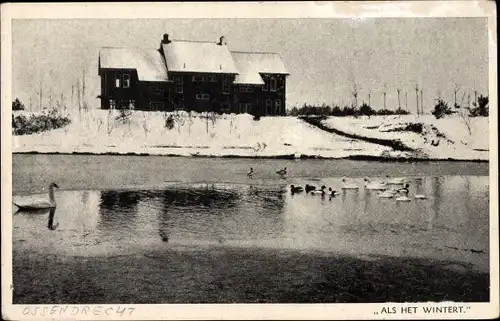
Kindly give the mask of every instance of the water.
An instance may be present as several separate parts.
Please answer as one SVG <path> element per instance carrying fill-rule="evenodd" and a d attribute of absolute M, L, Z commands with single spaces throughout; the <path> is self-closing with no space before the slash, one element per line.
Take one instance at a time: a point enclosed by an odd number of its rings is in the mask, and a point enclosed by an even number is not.
<path fill-rule="evenodd" d="M 101 188 L 97 188 L 94 181 L 88 180 L 93 189 L 81 189 L 85 176 L 66 177 L 63 185 L 68 189 L 56 192 L 57 210 L 37 213 L 18 213 L 13 216 L 13 248 L 22 248 L 43 253 L 86 256 L 112 255 L 165 248 L 179 249 L 224 247 L 288 249 L 308 252 L 341 253 L 364 257 L 375 255 L 408 256 L 431 258 L 467 263 L 469 267 L 483 271 L 489 271 L 489 179 L 483 165 L 458 163 L 428 164 L 402 164 L 341 161 L 332 162 L 316 161 L 273 161 L 158 158 L 130 158 L 126 166 L 122 166 L 122 177 L 114 176 L 109 179 L 109 172 L 102 170 L 103 166 L 116 165 L 126 157 L 87 158 L 86 170 L 90 177 L 100 177 Z M 334 189 L 341 186 L 340 176 L 351 174 L 355 183 L 363 185 L 362 176 L 397 176 L 403 172 L 410 176 L 410 202 L 398 202 L 394 199 L 377 198 L 377 192 L 365 190 L 348 190 L 335 198 L 290 193 L 289 185 L 325 185 Z M 26 184 L 32 174 L 43 175 L 43 170 L 15 171 L 30 166 L 25 154 L 14 167 L 14 198 L 35 197 L 26 195 L 43 187 Z M 78 168 L 83 159 L 70 157 L 59 167 L 64 174 Z M 292 174 L 285 179 L 273 178 L 274 169 L 287 166 Z M 255 179 L 248 179 L 245 174 L 249 164 L 259 169 Z M 31 160 L 32 164 L 61 158 L 48 156 Z M 429 199 L 417 200 L 412 197 L 417 193 L 425 193 Z M 165 171 L 155 172 L 163 164 Z M 457 175 L 459 169 L 468 175 Z M 89 160 L 100 160 L 98 164 Z"/>

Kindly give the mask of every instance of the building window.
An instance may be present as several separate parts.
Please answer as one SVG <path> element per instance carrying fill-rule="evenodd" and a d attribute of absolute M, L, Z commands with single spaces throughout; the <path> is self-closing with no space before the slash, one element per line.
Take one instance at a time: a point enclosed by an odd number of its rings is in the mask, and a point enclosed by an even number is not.
<path fill-rule="evenodd" d="M 272 104 L 272 100 L 270 99 L 266 99 L 266 114 L 271 114 Z"/>
<path fill-rule="evenodd" d="M 276 115 L 280 115 L 281 113 L 281 101 L 280 99 L 276 99 L 275 102 L 275 113 Z"/>
<path fill-rule="evenodd" d="M 222 85 L 222 93 L 225 94 L 229 94 L 229 81 L 227 77 L 224 77 Z"/>
<path fill-rule="evenodd" d="M 115 100 L 111 100 L 110 99 L 109 104 L 110 109 L 116 109 L 116 102 Z"/>
<path fill-rule="evenodd" d="M 216 78 L 215 75 L 208 75 L 207 77 L 207 81 L 210 82 L 216 82 Z"/>
<path fill-rule="evenodd" d="M 275 77 L 271 77 L 270 80 L 270 91 L 274 92 L 277 91 L 277 79 Z"/>
<path fill-rule="evenodd" d="M 181 76 L 177 76 L 174 78 L 175 84 L 175 92 L 178 93 L 183 93 L 183 80 Z"/>
<path fill-rule="evenodd" d="M 128 74 L 123 74 L 123 88 L 129 88 L 130 86 L 130 75 Z"/>
<path fill-rule="evenodd" d="M 264 86 L 262 90 L 265 91 L 269 91 L 269 79 L 268 77 L 264 77 Z"/>
<path fill-rule="evenodd" d="M 160 111 L 164 110 L 164 103 L 162 102 L 150 102 L 150 110 L 153 111 Z"/>
<path fill-rule="evenodd" d="M 253 92 L 254 90 L 255 89 L 251 86 L 241 86 L 239 89 L 240 92 Z"/>
<path fill-rule="evenodd" d="M 201 82 L 205 81 L 204 76 L 202 75 L 194 75 L 192 78 L 192 82 Z"/>
<path fill-rule="evenodd" d="M 201 94 L 196 94 L 196 99 L 199 100 L 208 100 L 210 99 L 210 95 L 209 94 L 205 94 L 199 93 Z"/>
<path fill-rule="evenodd" d="M 116 88 L 120 88 L 121 78 L 119 74 L 116 74 L 115 77 L 115 86 Z"/>

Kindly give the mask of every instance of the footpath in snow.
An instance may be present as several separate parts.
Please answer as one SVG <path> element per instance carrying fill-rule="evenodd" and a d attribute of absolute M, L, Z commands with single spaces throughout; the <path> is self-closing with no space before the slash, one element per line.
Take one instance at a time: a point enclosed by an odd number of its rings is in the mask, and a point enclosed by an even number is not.
<path fill-rule="evenodd" d="M 80 114 L 76 113 L 70 114 L 71 124 L 63 128 L 32 135 L 13 136 L 13 152 L 18 153 L 36 152 L 43 153 L 139 154 L 158 155 L 233 157 L 312 157 L 335 158 L 360 157 L 401 158 L 415 158 L 415 153 L 411 151 L 396 150 L 391 147 L 330 133 L 295 117 L 263 117 L 256 122 L 251 115 L 211 115 L 180 112 L 170 113 L 133 111 L 127 119 L 120 119 L 118 111 L 90 110 Z M 412 148 L 423 148 L 428 157 L 439 159 L 453 158 L 458 159 L 488 159 L 488 151 L 476 151 L 472 148 L 480 145 L 474 140 L 468 140 L 466 145 L 459 141 L 468 137 L 457 137 L 438 127 L 454 144 L 441 142 L 437 148 L 423 141 L 433 138 L 406 132 L 384 132 L 384 128 L 391 128 L 398 125 L 402 120 L 383 116 L 369 118 L 331 117 L 324 121 L 325 126 L 331 126 L 348 132 L 366 136 L 392 139 L 396 137 Z M 484 131 L 476 133 L 478 141 L 482 139 L 486 141 L 486 145 L 481 147 L 488 149 L 488 124 L 486 119 L 476 127 Z M 173 128 L 165 128 L 166 117 L 173 115 Z"/>

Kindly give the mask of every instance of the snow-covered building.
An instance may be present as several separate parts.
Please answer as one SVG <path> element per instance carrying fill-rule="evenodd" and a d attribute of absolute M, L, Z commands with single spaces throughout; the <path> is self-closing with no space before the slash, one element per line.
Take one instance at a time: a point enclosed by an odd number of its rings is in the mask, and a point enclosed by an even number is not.
<path fill-rule="evenodd" d="M 285 115 L 286 79 L 289 74 L 279 53 L 263 52 L 252 52 L 230 51 L 222 36 L 218 41 L 205 41 L 171 40 L 168 34 L 164 34 L 159 49 L 103 48 L 99 51 L 98 73 L 101 78 L 101 92 L 100 96 L 102 109 L 126 108 L 149 111 L 193 110 L 198 112 L 209 111 L 229 113 L 248 113 L 259 116 L 268 115 Z"/>

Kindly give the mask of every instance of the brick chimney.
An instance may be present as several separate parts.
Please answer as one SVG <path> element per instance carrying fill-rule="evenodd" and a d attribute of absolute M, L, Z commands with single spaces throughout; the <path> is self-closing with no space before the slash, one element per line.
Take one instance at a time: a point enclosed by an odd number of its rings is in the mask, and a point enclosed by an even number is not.
<path fill-rule="evenodd" d="M 166 33 L 163 35 L 162 44 L 167 44 L 171 42 L 169 39 L 169 35 Z"/>
<path fill-rule="evenodd" d="M 219 42 L 218 41 L 217 45 L 222 45 L 220 46 L 225 45 L 226 45 L 225 41 L 225 37 L 223 36 L 221 36 Z"/>

